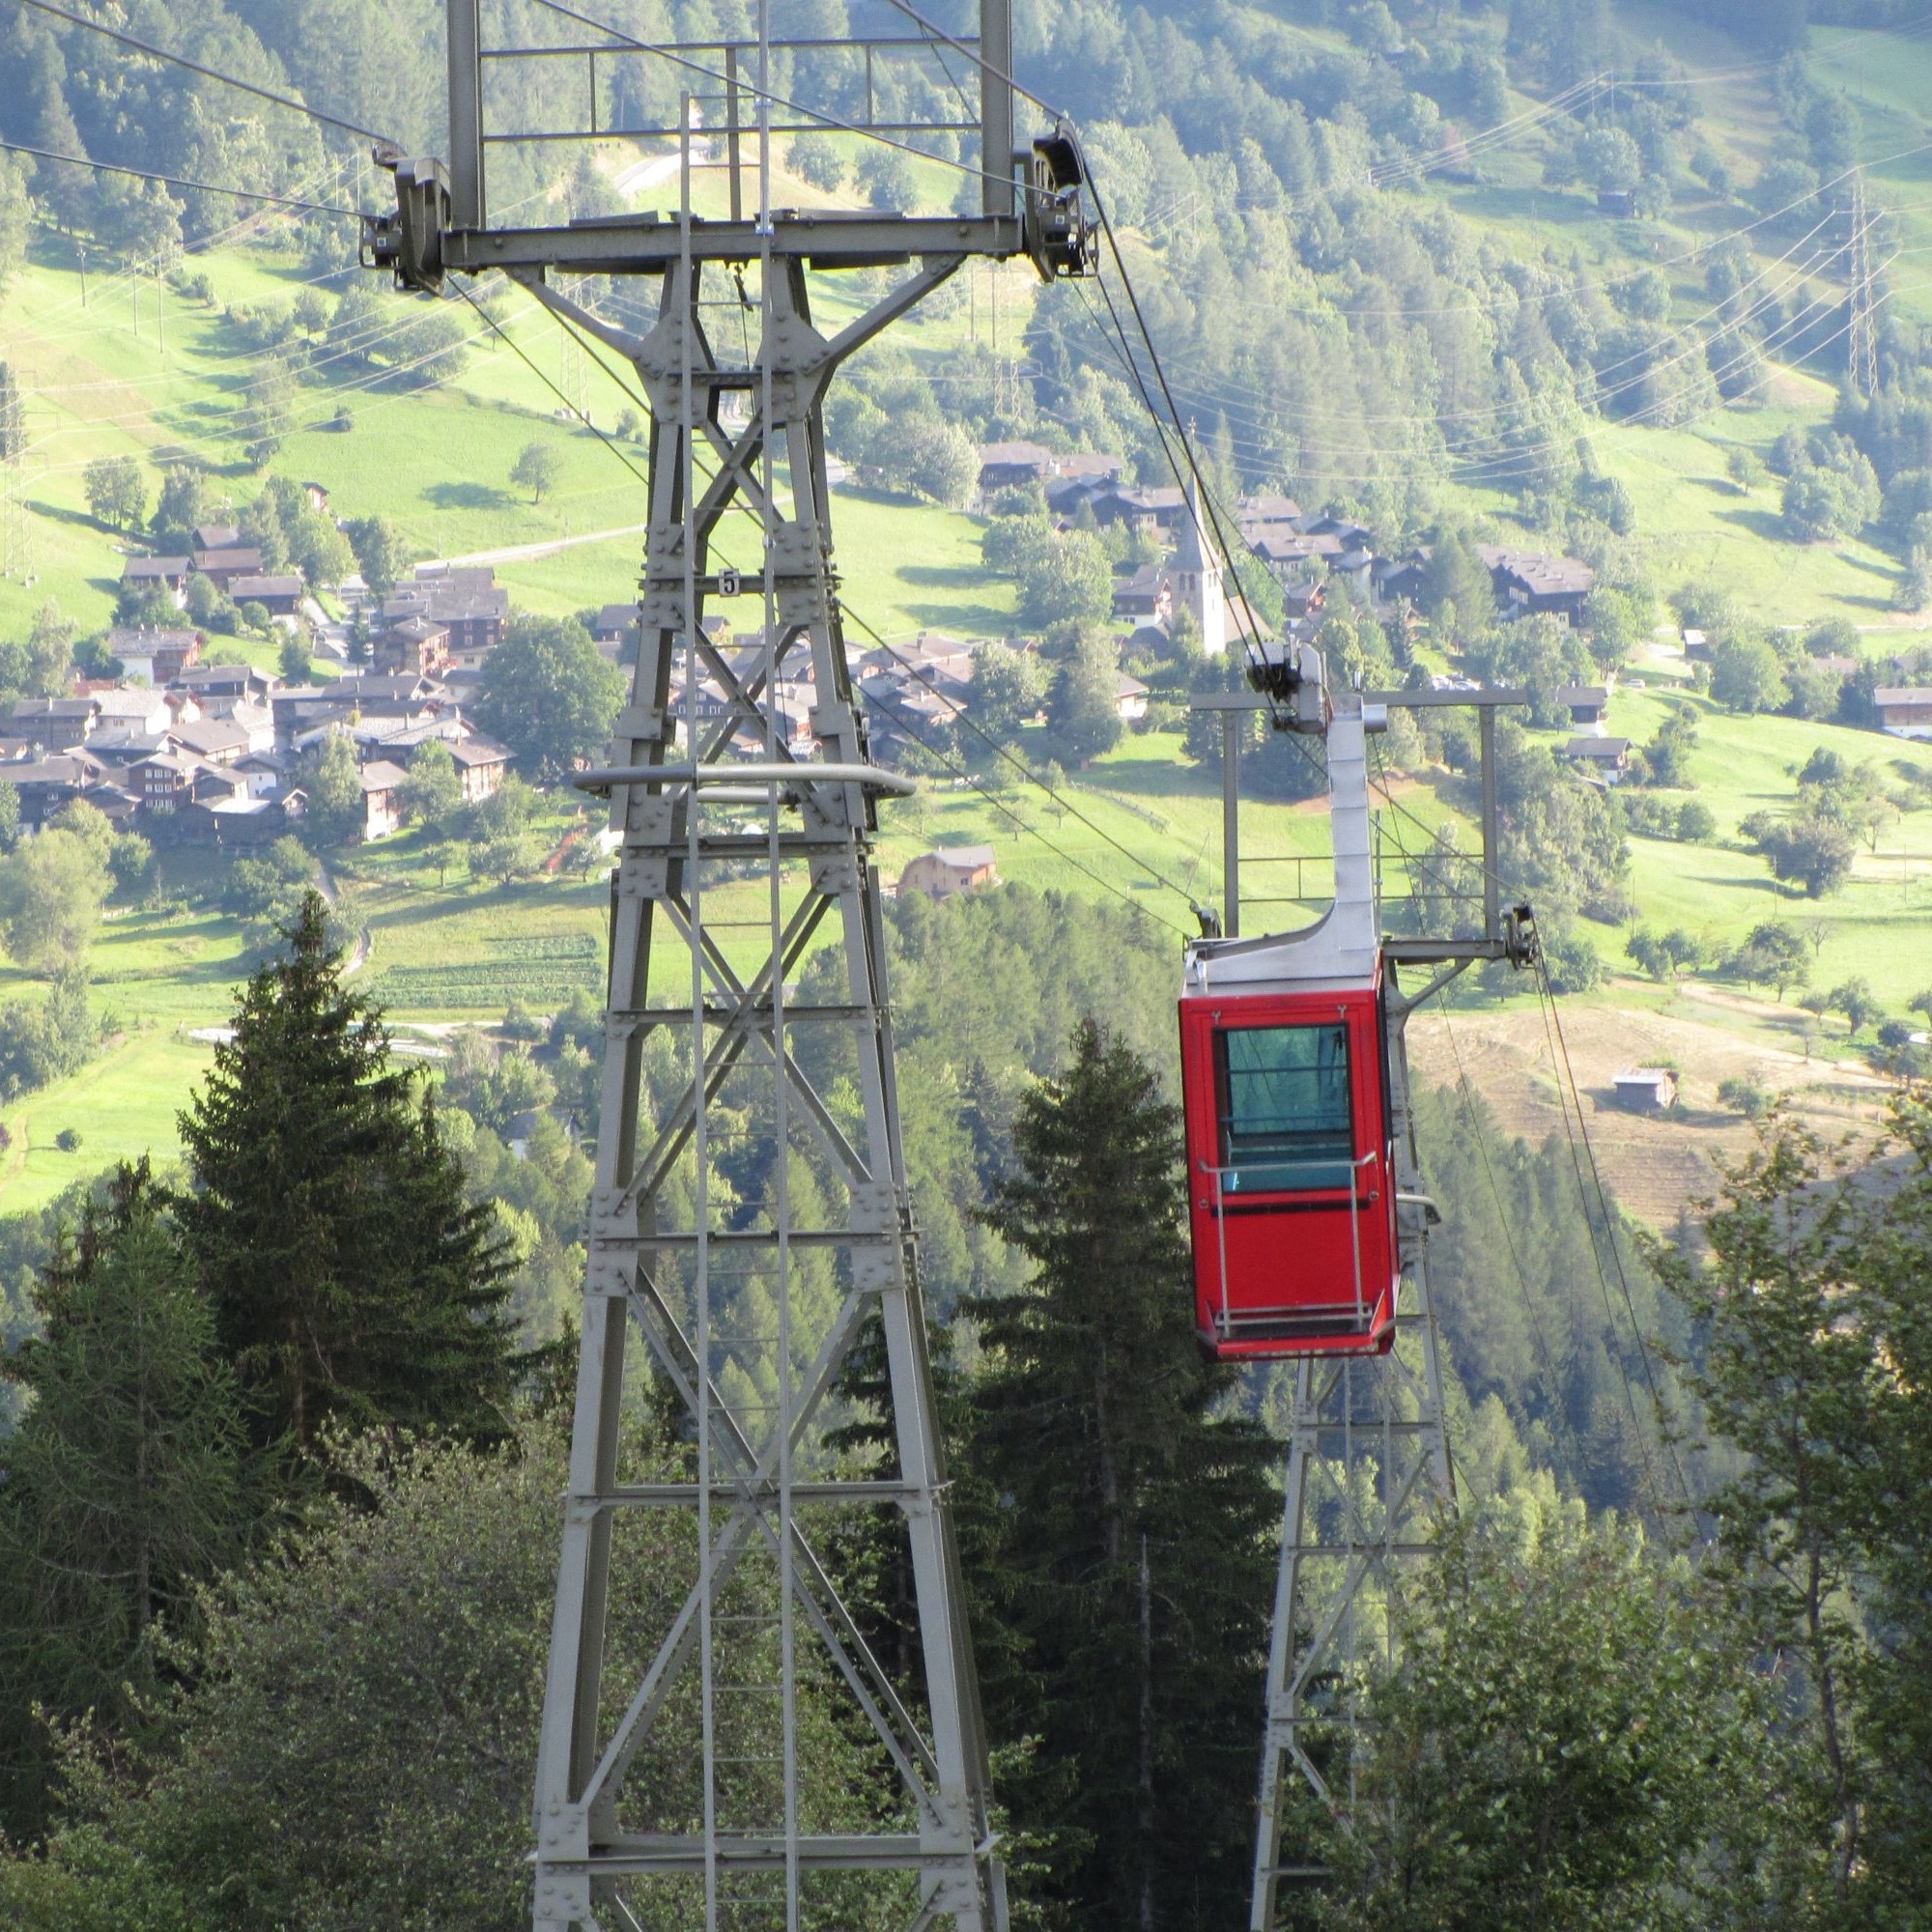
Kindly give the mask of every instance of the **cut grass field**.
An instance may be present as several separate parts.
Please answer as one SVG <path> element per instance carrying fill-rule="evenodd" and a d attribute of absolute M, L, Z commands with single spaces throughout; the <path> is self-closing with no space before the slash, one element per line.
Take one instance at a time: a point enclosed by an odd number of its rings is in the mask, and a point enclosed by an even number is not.
<path fill-rule="evenodd" d="M 641 440 L 612 445 L 573 418 L 544 379 L 577 397 L 607 437 L 633 397 L 571 352 L 558 326 L 518 293 L 502 325 L 511 348 L 461 307 L 472 337 L 464 375 L 442 387 L 411 391 L 366 370 L 337 365 L 338 382 L 304 383 L 273 471 L 324 484 L 337 516 L 387 515 L 416 556 L 448 558 L 611 534 L 541 555 L 505 558 L 497 569 L 517 602 L 554 615 L 633 597 L 640 564 L 646 450 Z M 133 454 L 147 465 L 150 504 L 169 453 L 188 450 L 209 467 L 215 491 L 242 502 L 259 487 L 231 431 L 251 358 L 239 346 L 227 308 L 285 304 L 314 278 L 270 251 L 228 248 L 198 263 L 215 284 L 214 307 L 168 297 L 163 355 L 154 283 L 128 280 L 92 274 L 84 306 L 78 266 L 63 242 L 43 238 L 0 304 L 0 346 L 27 396 L 28 451 L 7 485 L 20 504 L 25 557 L 0 579 L 0 630 L 19 634 L 49 596 L 87 632 L 109 624 L 129 537 L 98 525 L 85 505 L 84 469 L 94 458 Z M 999 636 L 1011 628 L 1011 589 L 980 570 L 977 521 L 910 499 L 839 489 L 837 525 L 844 591 L 856 612 L 893 636 L 935 628 Z M 519 452 L 532 440 L 548 444 L 558 459 L 557 481 L 537 504 L 509 481 Z M 935 354 L 962 331 L 969 309 L 959 306 L 933 324 Z M 391 327 L 418 318 L 420 303 L 394 297 Z M 1025 300 L 1008 292 L 1008 316 L 1025 316 Z M 743 540 L 731 530 L 721 548 L 733 559 Z M 349 410 L 352 428 L 330 428 L 340 408 Z"/>
<path fill-rule="evenodd" d="M 1719 823 L 1717 843 L 1698 844 L 1633 838 L 1631 886 L 1644 923 L 1661 930 L 1679 926 L 1698 936 L 1713 953 L 1735 947 L 1758 922 L 1779 918 L 1817 934 L 1814 982 L 1826 988 L 1861 976 L 1894 1011 L 1932 982 L 1932 809 L 1907 812 L 1880 831 L 1875 855 L 1861 851 L 1850 881 L 1838 892 L 1817 901 L 1773 880 L 1765 861 L 1737 845 L 1737 827 L 1750 812 L 1788 810 L 1796 801 L 1797 774 L 1815 749 L 1829 749 L 1853 766 L 1868 762 L 1894 791 L 1914 773 L 1932 779 L 1932 749 L 1873 732 L 1793 719 L 1735 716 L 1695 696 L 1648 690 L 1617 692 L 1607 717 L 1611 733 L 1647 743 L 1671 709 L 1688 701 L 1697 711 L 1699 743 L 1690 762 L 1696 799 L 1710 808 Z M 1605 933 L 1602 950 L 1614 961 L 1622 941 Z"/>
<path fill-rule="evenodd" d="M 1762 861 L 1734 843 L 1741 818 L 1793 802 L 1796 771 L 1820 745 L 1902 780 L 1906 769 L 1932 770 L 1932 751 L 1868 732 L 1786 719 L 1734 717 L 1677 684 L 1682 660 L 1662 653 L 1642 663 L 1649 689 L 1617 692 L 1608 728 L 1642 743 L 1679 702 L 1698 710 L 1694 794 L 1718 818 L 1717 841 L 1699 845 L 1633 838 L 1631 886 L 1647 925 L 1690 929 L 1714 956 L 1731 949 L 1764 918 L 1791 919 L 1815 941 L 1814 984 L 1863 977 L 1891 1011 L 1932 980 L 1932 810 L 1894 821 L 1841 892 L 1814 902 L 1776 884 Z M 933 845 L 990 844 L 1003 877 L 1038 889 L 1129 903 L 1171 930 L 1178 955 L 1192 900 L 1218 904 L 1221 892 L 1219 781 L 1188 763 L 1174 733 L 1129 734 L 1115 751 L 1067 780 L 1061 805 L 1024 781 L 990 796 L 945 776 L 928 780 L 917 801 L 885 806 L 878 867 L 888 881 Z M 0 1112 L 14 1143 L 0 1165 L 0 1209 L 46 1199 L 86 1164 L 52 1151 L 52 1135 L 73 1124 L 99 1160 L 174 1149 L 173 1118 L 209 1053 L 187 1035 L 222 1023 L 250 956 L 240 925 L 219 911 L 115 912 L 93 952 L 97 1004 L 128 1036 L 80 1075 Z M 495 1019 L 514 996 L 535 1010 L 552 1010 L 578 985 L 594 992 L 601 982 L 608 901 L 602 884 L 558 877 L 500 886 L 456 871 L 439 885 L 419 838 L 410 835 L 345 855 L 337 875 L 358 895 L 372 943 L 361 980 L 401 1024 Z M 1320 801 L 1294 806 L 1249 800 L 1243 806 L 1244 922 L 1249 931 L 1297 923 L 1300 911 L 1269 900 L 1327 891 L 1327 818 Z M 1395 781 L 1403 812 L 1380 811 L 1391 852 L 1455 813 L 1460 785 L 1438 773 Z M 1695 1019 L 1742 1035 L 1741 1052 L 1788 1051 L 1792 1042 L 1746 999 L 1737 1011 L 1700 1010 Z M 715 917 L 757 921 L 767 910 L 762 886 L 739 881 L 708 895 Z M 1646 1010 L 1669 991 L 1624 981 L 1575 1007 L 1583 1011 Z M 162 876 L 175 891 L 210 884 L 211 859 L 165 852 Z M 1623 971 L 1624 926 L 1585 925 L 1610 968 Z M 0 1000 L 31 990 L 18 971 L 0 967 Z M 665 937 L 660 971 L 682 976 L 685 955 Z M 1048 749 L 1030 731 L 1018 749 L 1037 771 Z M 729 950 L 743 964 L 757 941 L 748 933 Z M 1296 748 L 1276 740 L 1258 756 L 1290 757 Z M 1811 1044 L 1820 1056 L 1833 1050 L 1829 1027 Z M 560 813 L 548 822 L 554 838 L 570 821 Z"/>
<path fill-rule="evenodd" d="M 212 1047 L 191 1035 L 225 1024 L 252 955 L 239 922 L 218 911 L 117 911 L 106 920 L 91 957 L 95 1004 L 124 1034 L 79 1074 L 0 1108 L 11 1145 L 0 1152 L 0 1213 L 42 1205 L 78 1176 L 147 1151 L 162 1162 L 178 1153 L 175 1116 L 209 1065 Z M 936 844 L 993 843 L 1003 877 L 1040 890 L 1120 898 L 1173 927 L 1178 968 L 1180 934 L 1193 928 L 1183 892 L 1210 900 L 1220 894 L 1218 787 L 1180 761 L 1177 737 L 1130 737 L 1117 752 L 1069 782 L 1064 796 L 1091 825 L 1026 789 L 1003 797 L 1005 811 L 973 792 L 932 780 L 917 808 L 888 807 L 879 846 L 879 872 L 891 882 L 916 854 Z M 576 987 L 602 994 L 609 893 L 602 882 L 554 876 L 503 886 L 453 870 L 440 886 L 415 834 L 353 852 L 333 866 L 340 883 L 355 892 L 372 946 L 356 980 L 402 1025 L 497 1020 L 513 997 L 536 1011 L 553 1011 Z M 1326 820 L 1310 809 L 1262 804 L 1246 809 L 1243 838 L 1252 865 L 1264 853 L 1322 853 Z M 760 921 L 768 910 L 764 885 L 743 880 L 707 893 L 707 912 L 721 921 Z M 211 882 L 203 855 L 163 853 L 163 875 L 178 892 Z M 670 935 L 659 934 L 658 984 L 682 984 L 689 958 Z M 43 990 L 14 967 L 0 966 L 0 1002 Z M 744 969 L 759 942 L 748 926 L 724 950 Z M 84 1137 L 73 1155 L 53 1149 L 53 1136 L 71 1125 Z"/>

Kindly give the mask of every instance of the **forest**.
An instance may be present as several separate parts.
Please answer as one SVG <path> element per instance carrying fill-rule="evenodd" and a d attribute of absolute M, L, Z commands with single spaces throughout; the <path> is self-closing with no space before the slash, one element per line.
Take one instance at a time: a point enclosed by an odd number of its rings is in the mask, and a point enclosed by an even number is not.
<path fill-rule="evenodd" d="M 121 1169 L 37 1216 L 1 1221 L 14 1429 L 0 1443 L 0 1787 L 7 1922 L 30 1928 L 517 1924 L 564 1410 L 558 1310 L 576 1290 L 577 1152 L 492 1155 L 485 1076 L 454 1069 L 432 1089 L 393 1058 L 380 1014 L 347 985 L 314 897 L 238 1000 L 236 1036 L 184 1117 L 185 1172 Z M 1671 1241 L 1598 1227 L 1568 1148 L 1509 1142 L 1465 1087 L 1425 1094 L 1418 1125 L 1444 1223 L 1432 1241 L 1463 1516 L 1406 1600 L 1394 1662 L 1365 1664 L 1352 1821 L 1308 1818 L 1336 1881 L 1291 1909 L 1308 1926 L 1897 1925 L 1927 1906 L 1924 1392 L 1932 1224 L 1932 1108 L 1901 1087 L 1885 1146 L 1855 1157 L 1773 1116 L 1700 1224 Z M 912 1164 L 970 1587 L 1024 1923 L 1223 1924 L 1246 1900 L 1258 1688 L 1276 1534 L 1281 1384 L 1213 1367 L 1195 1346 L 1178 1187 L 1170 946 L 1138 916 L 1011 889 L 937 907 L 909 898 L 891 920 Z M 885 1647 L 903 1614 L 882 1551 L 864 1538 L 838 1550 Z M 814 1803 L 865 1783 L 864 1753 L 812 1701 Z M 843 1453 L 864 1466 L 878 1420 L 863 1359 L 844 1395 Z M 637 1455 L 675 1467 L 668 1415 L 646 1381 L 636 1397 Z M 1634 1299 L 1614 1302 L 1591 1233 L 1615 1239 Z M 663 1606 L 638 1602 L 612 1642 L 639 1643 Z M 533 1293 L 526 1262 L 550 1243 L 550 1293 Z M 666 1589 L 690 1557 L 664 1545 Z"/>

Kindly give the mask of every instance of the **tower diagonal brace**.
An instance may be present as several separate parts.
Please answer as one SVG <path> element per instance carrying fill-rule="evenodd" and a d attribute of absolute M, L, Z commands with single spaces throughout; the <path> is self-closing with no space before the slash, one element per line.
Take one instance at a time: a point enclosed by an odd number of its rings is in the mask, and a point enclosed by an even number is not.
<path fill-rule="evenodd" d="M 871 762 L 848 671 L 833 572 L 821 400 L 838 364 L 955 270 L 959 255 L 921 259 L 894 292 L 830 337 L 811 325 L 804 255 L 769 245 L 762 260 L 761 340 L 750 367 L 724 367 L 703 329 L 705 259 L 667 263 L 655 326 L 632 336 L 528 276 L 533 294 L 631 358 L 651 408 L 649 508 L 636 675 L 610 752 L 611 825 L 616 835 L 601 1108 L 562 1548 L 540 1739 L 536 1800 L 535 1922 L 539 1932 L 600 1932 L 665 1921 L 645 1896 L 659 1883 L 693 1887 L 679 1923 L 796 1928 L 820 1922 L 803 1896 L 816 1874 L 866 1874 L 901 1886 L 907 1924 L 1006 1932 L 1005 1886 L 991 1830 L 989 1776 L 918 1280 L 896 1091 L 871 786 L 811 778 L 814 764 L 848 772 Z M 696 1763 L 681 1684 L 722 1682 L 726 1639 L 758 1552 L 787 1582 L 802 1642 L 820 1646 L 812 1682 L 841 1681 L 903 1785 L 901 1809 L 872 1829 L 802 1827 L 794 1744 L 785 1743 L 785 1801 L 733 1776 L 709 1717 L 702 1730 L 703 1818 L 654 1811 L 655 1773 Z M 707 1345 L 677 1296 L 744 1254 L 778 1271 L 777 1294 L 786 1294 L 785 1253 L 830 1255 L 842 1296 L 778 1424 L 761 1434 L 725 1388 L 715 1333 Z M 706 866 L 744 857 L 746 841 L 687 774 L 725 760 L 733 729 L 763 733 L 767 757 L 798 761 L 798 831 L 773 837 L 797 905 L 759 941 L 706 925 Z M 750 1225 L 720 1226 L 677 1180 L 701 1161 L 726 1079 L 767 1077 L 825 1160 L 824 1199 L 797 1211 L 767 1200 Z M 810 1538 L 812 1523 L 842 1503 L 877 1511 L 882 1496 L 903 1525 L 917 1614 L 915 1685 L 889 1684 Z M 810 1484 L 810 1521 L 792 1492 L 788 1459 L 821 1433 L 839 1366 L 874 1315 L 884 1343 L 895 1453 L 889 1478 Z M 639 1579 L 627 1577 L 623 1518 L 684 1507 L 699 1556 L 697 1584 L 643 1668 L 616 1682 L 611 1633 Z M 700 1429 L 694 1483 L 636 1483 L 624 1479 L 626 1398 L 639 1360 L 650 1361 Z M 835 1103 L 786 1043 L 800 947 L 825 934 L 842 983 L 811 1017 L 847 1034 L 849 1087 Z M 702 634 L 705 605 L 732 591 L 761 595 L 771 615 L 761 670 L 727 662 Z M 777 667 L 810 667 L 817 696 L 810 758 L 772 721 Z M 710 1043 L 652 1100 L 644 1046 L 662 1027 Z M 726 719 L 678 743 L 677 683 L 709 676 L 724 693 Z M 770 1683 L 728 1687 L 782 1698 L 789 1741 L 804 1675 L 787 1646 Z M 755 526 L 756 568 L 731 572 L 715 558 L 729 515 L 734 533 Z"/>

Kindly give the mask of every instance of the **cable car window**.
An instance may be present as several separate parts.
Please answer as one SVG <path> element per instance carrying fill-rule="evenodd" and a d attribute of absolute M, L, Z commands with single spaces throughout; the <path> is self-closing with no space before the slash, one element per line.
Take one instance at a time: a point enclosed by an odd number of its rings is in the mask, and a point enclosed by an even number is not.
<path fill-rule="evenodd" d="M 1343 1023 L 1222 1030 L 1216 1037 L 1224 1192 L 1302 1191 L 1349 1187 L 1353 1156 L 1348 1032 Z"/>

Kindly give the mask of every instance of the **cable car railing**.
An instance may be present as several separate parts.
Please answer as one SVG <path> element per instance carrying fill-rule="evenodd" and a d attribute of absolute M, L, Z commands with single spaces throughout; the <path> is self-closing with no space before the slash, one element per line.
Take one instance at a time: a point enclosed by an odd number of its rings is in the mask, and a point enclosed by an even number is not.
<path fill-rule="evenodd" d="M 1297 1160 L 1238 1161 L 1221 1165 L 1199 1163 L 1199 1171 L 1214 1182 L 1213 1205 L 1218 1249 L 1217 1307 L 1213 1310 L 1216 1336 L 1230 1343 L 1243 1336 L 1277 1335 L 1297 1326 L 1332 1332 L 1337 1315 L 1352 1310 L 1357 1333 L 1367 1333 L 1375 1312 L 1364 1287 L 1360 1215 L 1377 1195 L 1360 1184 L 1363 1169 L 1381 1165 L 1381 1150 L 1374 1149 L 1345 1161 L 1332 1155 Z M 1346 1166 L 1352 1264 L 1353 1301 L 1286 1303 L 1274 1308 L 1248 1308 L 1237 1321 L 1231 1311 L 1226 1236 L 1227 1208 L 1231 1198 L 1246 1208 L 1256 1196 L 1238 1191 L 1238 1176 L 1264 1166 L 1270 1174 L 1306 1170 L 1331 1174 Z M 1268 1193 L 1340 1191 L 1335 1182 L 1321 1181 L 1266 1189 Z"/>

